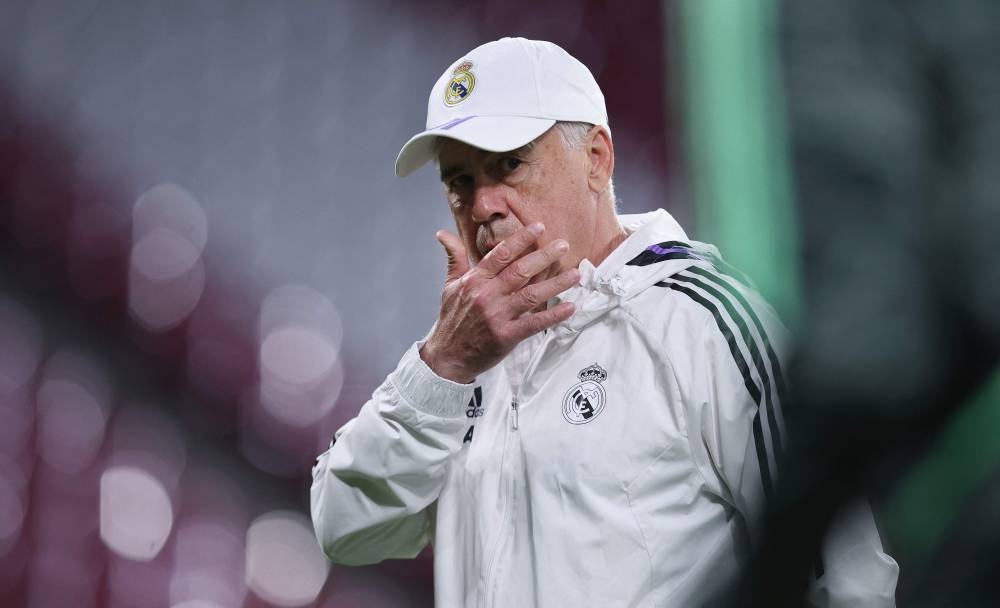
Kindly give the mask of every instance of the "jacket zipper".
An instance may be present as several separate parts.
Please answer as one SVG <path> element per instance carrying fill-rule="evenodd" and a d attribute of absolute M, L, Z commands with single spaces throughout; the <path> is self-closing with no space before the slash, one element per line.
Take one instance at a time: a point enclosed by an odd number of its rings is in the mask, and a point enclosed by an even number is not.
<path fill-rule="evenodd" d="M 483 608 L 488 607 L 488 600 L 491 596 L 491 581 L 494 569 L 505 540 L 505 532 L 507 528 L 507 520 L 510 513 L 509 502 L 512 489 L 508 486 L 514 482 L 503 479 L 505 467 L 507 463 L 507 452 L 509 432 L 505 432 L 501 458 L 500 475 L 503 482 L 501 486 L 502 497 L 501 502 L 502 506 L 501 510 L 502 516 L 497 538 L 494 544 L 486 571 L 482 595 L 478 605 Z M 512 424 L 512 429 L 516 429 L 516 424 Z M 516 399 L 512 401 L 512 406 L 516 403 Z"/>
<path fill-rule="evenodd" d="M 508 517 L 513 509 L 509 503 L 513 491 L 512 487 L 514 482 L 512 475 L 508 482 L 503 485 L 503 513 L 499 536 L 496 542 L 488 565 L 484 588 L 484 594 L 479 605 L 488 606 L 488 598 L 492 599 L 492 584 L 493 573 L 506 539 L 505 533 L 508 526 Z M 545 338 L 531 358 L 522 377 L 521 386 L 524 381 L 534 370 L 549 340 L 548 332 Z M 518 416 L 519 406 L 517 395 L 517 391 L 512 391 L 511 408 L 511 431 L 517 431 L 519 427 L 519 420 Z M 507 443 L 505 435 L 504 446 L 504 456 L 502 461 L 500 475 L 504 475 L 504 466 L 507 460 L 506 455 Z"/>

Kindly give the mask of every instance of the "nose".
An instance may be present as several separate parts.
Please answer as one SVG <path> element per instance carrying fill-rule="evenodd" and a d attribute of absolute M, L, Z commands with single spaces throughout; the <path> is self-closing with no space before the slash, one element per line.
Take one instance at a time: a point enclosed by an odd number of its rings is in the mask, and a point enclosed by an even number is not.
<path fill-rule="evenodd" d="M 472 220 L 478 224 L 482 224 L 506 217 L 509 211 L 503 184 L 498 182 L 491 183 L 479 183 L 475 189 L 472 210 Z"/>

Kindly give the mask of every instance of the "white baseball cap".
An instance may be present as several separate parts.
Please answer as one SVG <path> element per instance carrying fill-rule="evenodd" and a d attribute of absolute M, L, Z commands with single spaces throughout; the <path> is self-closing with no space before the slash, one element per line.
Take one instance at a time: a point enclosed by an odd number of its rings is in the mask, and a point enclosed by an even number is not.
<path fill-rule="evenodd" d="M 402 177 L 410 174 L 434 158 L 434 142 L 439 137 L 451 138 L 484 150 L 495 152 L 514 150 L 537 138 L 559 121 L 583 122 L 608 127 L 604 97 L 593 76 L 586 66 L 553 43 L 516 38 L 504 38 L 477 47 L 452 64 L 439 78 L 431 91 L 428 102 L 426 130 L 412 137 L 401 149 L 395 163 L 395 173 Z"/>

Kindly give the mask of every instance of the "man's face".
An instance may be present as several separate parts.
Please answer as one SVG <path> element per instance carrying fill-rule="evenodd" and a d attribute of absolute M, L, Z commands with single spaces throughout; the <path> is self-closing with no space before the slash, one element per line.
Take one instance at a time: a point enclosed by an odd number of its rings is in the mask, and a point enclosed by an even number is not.
<path fill-rule="evenodd" d="M 589 253 L 595 225 L 596 203 L 588 185 L 588 161 L 586 146 L 573 150 L 567 150 L 558 130 L 551 129 L 531 143 L 514 151 L 498 153 L 488 152 L 454 140 L 443 140 L 438 159 L 447 198 L 461 236 L 473 261 L 477 262 L 496 245 L 522 227 L 534 222 L 542 222 L 547 228 L 537 244 L 539 248 L 558 238 L 566 240 L 571 247 L 557 268 L 551 269 L 537 280 L 553 276 L 563 269 L 576 266 Z"/>

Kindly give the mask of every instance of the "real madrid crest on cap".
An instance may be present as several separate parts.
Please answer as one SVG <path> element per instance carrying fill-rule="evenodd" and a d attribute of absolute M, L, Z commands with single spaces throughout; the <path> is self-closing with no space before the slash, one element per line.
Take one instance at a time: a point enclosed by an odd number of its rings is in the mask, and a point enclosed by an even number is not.
<path fill-rule="evenodd" d="M 607 371 L 595 363 L 579 371 L 578 378 L 582 381 L 570 388 L 564 397 L 562 409 L 564 418 L 572 424 L 583 424 L 589 422 L 598 416 L 605 408 L 606 394 L 601 384 L 607 377 Z"/>
<path fill-rule="evenodd" d="M 472 63 L 468 61 L 463 61 L 454 69 L 452 78 L 444 89 L 444 100 L 447 105 L 453 106 L 467 99 L 472 92 L 475 86 L 475 77 L 472 72 Z"/>

